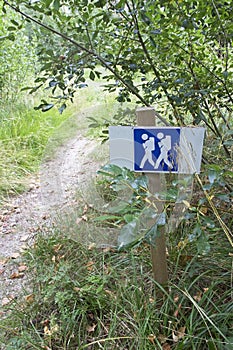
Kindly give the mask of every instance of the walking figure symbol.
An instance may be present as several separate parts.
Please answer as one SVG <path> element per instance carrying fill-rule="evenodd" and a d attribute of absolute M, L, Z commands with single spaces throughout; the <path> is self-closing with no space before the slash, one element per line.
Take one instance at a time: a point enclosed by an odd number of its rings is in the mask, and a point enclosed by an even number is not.
<path fill-rule="evenodd" d="M 140 164 L 140 168 L 143 168 L 147 160 L 154 168 L 155 164 L 155 163 L 152 157 L 152 153 L 155 149 L 155 141 L 154 137 L 149 137 L 148 134 L 144 134 L 140 137 L 142 137 L 142 140 L 146 141 L 142 144 L 145 151 L 145 152 Z"/>
<path fill-rule="evenodd" d="M 163 136 L 165 135 L 161 132 L 160 131 L 157 135 L 157 140 L 158 138 L 159 142 L 157 142 L 159 149 L 160 153 L 156 161 L 156 163 L 153 159 L 153 151 L 155 151 L 155 138 L 153 137 L 149 137 L 148 134 L 144 133 L 141 137 L 143 141 L 142 145 L 144 149 L 144 154 L 140 164 L 140 169 L 144 168 L 145 164 L 147 161 L 152 165 L 154 169 L 158 169 L 162 161 L 164 163 L 168 166 L 168 168 L 172 169 L 173 165 L 169 160 L 168 158 L 169 154 L 168 154 L 172 147 L 171 146 L 171 136 L 169 135 Z"/>
<path fill-rule="evenodd" d="M 156 161 L 154 168 L 157 169 L 162 161 L 169 167 L 167 168 L 172 168 L 173 166 L 173 165 L 168 159 L 168 153 L 171 149 L 171 136 L 168 135 L 164 137 L 164 134 L 161 132 L 160 131 L 157 135 L 157 137 L 160 141 L 159 140 L 158 145 L 160 149 L 160 154 Z"/>

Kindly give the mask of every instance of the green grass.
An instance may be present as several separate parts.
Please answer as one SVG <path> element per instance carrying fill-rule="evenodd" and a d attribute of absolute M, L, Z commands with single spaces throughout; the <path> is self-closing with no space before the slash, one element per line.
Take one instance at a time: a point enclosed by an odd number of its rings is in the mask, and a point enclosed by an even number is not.
<path fill-rule="evenodd" d="M 87 130 L 89 121 L 88 116 L 96 116 L 100 117 L 100 110 L 105 111 L 103 117 L 108 116 L 115 99 L 115 95 L 104 92 L 100 89 L 100 84 L 98 82 L 85 89 L 81 89 L 77 92 L 74 104 L 68 106 L 61 116 L 55 108 L 45 113 L 39 111 L 35 111 L 33 107 L 38 104 L 39 96 L 32 101 L 26 102 L 27 96 L 21 96 L 17 103 L 11 104 L 8 100 L 4 106 L 1 106 L 0 117 L 0 197 L 2 200 L 8 196 L 14 195 L 27 189 L 28 181 L 30 181 L 30 175 L 35 173 L 39 168 L 44 156 L 52 156 L 57 147 L 71 137 L 79 130 Z M 92 132 L 88 132 L 89 138 L 97 136 Z"/>
<path fill-rule="evenodd" d="M 233 308 L 230 275 L 231 266 L 226 247 L 222 244 L 214 247 L 212 259 L 194 254 L 192 260 L 181 261 L 174 256 L 169 259 L 169 292 L 157 286 L 152 277 L 149 246 L 145 244 L 131 250 L 119 252 L 113 249 L 105 249 L 89 248 L 68 238 L 55 227 L 50 235 L 41 233 L 37 238 L 35 245 L 25 253 L 24 262 L 29 268 L 28 273 L 32 281 L 31 288 L 24 292 L 24 296 L 6 307 L 12 312 L 0 325 L 4 333 L 2 342 L 7 344 L 6 350 L 47 349 L 65 349 L 69 350 L 82 349 L 130 349 L 145 350 L 156 349 L 231 350 L 233 345 L 232 332 L 233 321 L 232 314 Z M 217 264 L 219 252 L 225 259 L 225 265 Z"/>
<path fill-rule="evenodd" d="M 196 242 L 192 242 L 187 239 L 195 224 L 195 220 L 181 223 L 178 230 L 167 235 L 169 281 L 167 289 L 157 285 L 153 278 L 149 244 L 143 243 L 138 246 L 120 251 L 112 247 L 100 248 L 95 247 L 105 234 L 105 243 L 114 222 L 94 222 L 99 214 L 97 208 L 87 207 L 87 194 L 84 198 L 78 202 L 77 207 L 72 206 L 72 212 L 62 213 L 52 228 L 39 233 L 33 247 L 29 247 L 22 258 L 24 264 L 28 266 L 28 273 L 31 283 L 21 296 L 5 307 L 5 311 L 11 311 L 0 325 L 3 331 L 2 342 L 6 344 L 5 350 L 47 349 L 60 350 L 104 349 L 108 350 L 117 349 L 148 350 L 156 349 L 167 350 L 171 349 L 202 350 L 231 350 L 233 346 L 232 328 L 233 324 L 232 280 L 232 258 L 229 253 L 229 244 L 222 231 L 209 231 L 210 254 L 199 254 Z M 115 235 L 119 234 L 118 225 L 113 226 Z M 95 246 L 87 242 L 89 237 L 95 242 Z M 77 223 L 77 219 L 85 215 L 85 219 Z"/>
<path fill-rule="evenodd" d="M 69 117 L 69 112 L 61 116 L 56 110 L 52 110 L 46 114 L 36 111 L 31 107 L 21 104 L 1 111 L 0 116 L 0 180 L 0 196 L 6 195 L 10 195 L 21 192 L 25 187 L 28 176 L 38 170 L 43 153 L 49 138 L 57 127 L 67 118 Z"/>

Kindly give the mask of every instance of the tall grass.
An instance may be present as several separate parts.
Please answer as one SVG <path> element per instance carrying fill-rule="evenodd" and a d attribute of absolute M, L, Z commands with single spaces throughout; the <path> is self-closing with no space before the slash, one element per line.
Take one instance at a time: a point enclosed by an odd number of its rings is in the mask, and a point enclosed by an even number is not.
<path fill-rule="evenodd" d="M 25 189 L 26 184 L 25 180 L 27 177 L 38 169 L 44 149 L 49 139 L 55 128 L 59 126 L 65 119 L 69 117 L 69 112 L 61 116 L 55 109 L 46 114 L 36 111 L 30 106 L 21 103 L 13 106 L 8 106 L 0 111 L 0 196 L 5 195 L 11 195 L 19 192 Z"/>
<path fill-rule="evenodd" d="M 205 258 L 194 254 L 192 261 L 178 262 L 177 256 L 170 260 L 169 265 L 170 278 L 168 291 L 157 285 L 152 277 L 149 245 L 143 245 L 128 251 L 119 252 L 110 248 L 100 249 L 85 246 L 71 240 L 55 228 L 49 237 L 43 233 L 38 236 L 35 246 L 25 254 L 24 261 L 28 266 L 32 282 L 31 289 L 25 291 L 24 298 L 14 302 L 7 307 L 12 311 L 8 319 L 4 320 L 0 326 L 4 332 L 3 340 L 7 345 L 5 350 L 48 349 L 80 350 L 85 349 L 126 349 L 145 350 L 156 349 L 231 350 L 233 345 L 232 330 L 232 316 L 233 306 L 231 296 L 230 269 L 229 259 L 225 266 L 217 267 L 209 261 L 207 270 Z M 173 266 L 179 264 L 179 272 L 174 273 Z M 224 247 L 220 243 L 215 253 Z"/>
<path fill-rule="evenodd" d="M 108 106 L 114 104 L 115 94 L 109 95 L 101 90 L 101 82 L 93 83 L 86 89 L 81 89 L 77 92 L 74 104 L 68 106 L 62 115 L 54 108 L 45 113 L 33 109 L 38 103 L 40 96 L 31 97 L 23 94 L 19 96 L 18 102 L 11 103 L 10 100 L 1 106 L 0 113 L 0 198 L 19 193 L 27 188 L 28 178 L 30 175 L 37 171 L 42 160 L 44 151 L 49 141 L 50 144 L 49 148 L 53 148 L 57 146 L 56 139 L 57 134 L 60 143 L 64 142 L 80 129 L 88 129 L 88 116 L 96 116 L 97 107 L 101 106 L 102 110 L 107 110 L 102 106 Z M 92 132 L 88 136 L 93 137 L 97 135 Z"/>

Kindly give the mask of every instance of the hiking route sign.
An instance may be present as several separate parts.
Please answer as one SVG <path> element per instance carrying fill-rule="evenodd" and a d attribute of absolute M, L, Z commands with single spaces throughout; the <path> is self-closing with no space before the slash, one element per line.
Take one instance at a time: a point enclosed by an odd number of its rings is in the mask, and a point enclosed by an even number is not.
<path fill-rule="evenodd" d="M 136 172 L 161 173 L 175 173 L 192 174 L 200 172 L 203 145 L 205 129 L 201 127 L 142 127 L 120 126 L 109 126 L 110 152 L 110 163 L 121 167 L 125 167 Z"/>

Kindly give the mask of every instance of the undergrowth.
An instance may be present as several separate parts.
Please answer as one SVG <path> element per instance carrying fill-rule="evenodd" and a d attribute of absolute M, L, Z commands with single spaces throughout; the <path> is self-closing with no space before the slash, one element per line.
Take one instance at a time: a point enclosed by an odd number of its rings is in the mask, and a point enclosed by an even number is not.
<path fill-rule="evenodd" d="M 150 247 L 146 244 L 120 252 L 112 248 L 102 248 L 87 247 L 68 238 L 54 228 L 50 235 L 46 232 L 39 234 L 33 247 L 24 254 L 24 262 L 28 267 L 28 274 L 32 282 L 30 287 L 23 296 L 6 307 L 11 313 L 0 325 L 4 333 L 2 340 L 6 350 L 47 349 L 67 349 L 71 350 L 80 349 L 135 349 L 139 350 L 160 349 L 230 350 L 233 346 L 232 329 L 233 324 L 232 311 L 231 259 L 228 255 L 228 246 L 224 240 L 217 240 L 210 257 L 198 255 L 193 245 L 183 246 L 178 243 L 183 240 L 181 234 L 171 238 L 168 249 L 169 257 L 169 284 L 168 289 L 158 286 L 152 278 L 150 256 Z"/>
<path fill-rule="evenodd" d="M 38 170 L 44 150 L 49 138 L 53 132 L 69 115 L 68 112 L 66 115 L 60 116 L 58 112 L 54 110 L 46 114 L 33 110 L 33 108 L 22 103 L 1 110 L 0 115 L 0 197 L 19 193 L 27 187 L 25 180 L 33 173 Z"/>

